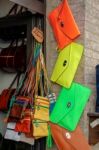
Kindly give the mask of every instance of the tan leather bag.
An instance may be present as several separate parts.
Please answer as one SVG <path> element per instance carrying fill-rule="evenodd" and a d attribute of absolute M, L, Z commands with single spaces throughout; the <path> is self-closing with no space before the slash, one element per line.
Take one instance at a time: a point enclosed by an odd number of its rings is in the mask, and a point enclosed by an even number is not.
<path fill-rule="evenodd" d="M 86 139 L 83 134 L 82 131 L 79 126 L 77 127 L 75 131 L 71 132 L 57 125 L 50 122 L 49 124 L 51 128 L 51 133 L 54 140 L 58 149 L 59 150 L 91 150 L 91 148 L 88 144 Z"/>

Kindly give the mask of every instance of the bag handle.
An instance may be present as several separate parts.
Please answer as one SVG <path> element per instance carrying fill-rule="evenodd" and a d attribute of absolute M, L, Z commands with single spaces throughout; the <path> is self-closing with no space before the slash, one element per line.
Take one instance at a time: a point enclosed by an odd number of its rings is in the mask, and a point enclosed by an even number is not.
<path fill-rule="evenodd" d="M 11 83 L 8 89 L 11 89 L 15 82 L 17 80 L 17 86 L 18 86 L 19 81 L 21 73 L 17 73 L 13 80 Z M 18 80 L 17 79 L 18 79 Z"/>
<path fill-rule="evenodd" d="M 36 62 L 40 52 L 40 46 L 36 41 L 34 51 L 34 59 L 33 56 L 30 58 L 29 68 L 27 72 L 27 79 L 26 79 L 23 87 L 21 92 L 24 94 L 28 93 L 27 94 L 32 96 L 30 97 L 33 97 L 35 84 L 35 80 L 36 66 Z"/>
<path fill-rule="evenodd" d="M 36 68 L 36 77 L 35 90 L 35 96 L 38 95 L 38 88 L 41 77 L 40 78 L 41 74 L 41 68 L 40 59 L 38 57 Z"/>
<path fill-rule="evenodd" d="M 8 13 L 7 16 L 9 16 L 13 13 L 15 14 L 13 15 L 21 14 L 23 10 L 27 11 L 27 8 L 26 8 L 22 6 L 17 5 L 19 4 L 14 4 Z M 19 11 L 18 8 L 18 7 L 20 7 Z"/>
<path fill-rule="evenodd" d="M 44 59 L 44 55 L 42 51 L 41 50 L 40 57 L 41 63 L 44 74 L 44 76 L 47 88 L 45 87 L 44 86 L 45 90 L 47 89 L 46 93 L 49 94 L 52 90 L 52 86 L 49 80 L 48 75 L 46 68 L 45 62 Z M 44 83 L 44 85 L 45 85 L 45 84 Z"/>

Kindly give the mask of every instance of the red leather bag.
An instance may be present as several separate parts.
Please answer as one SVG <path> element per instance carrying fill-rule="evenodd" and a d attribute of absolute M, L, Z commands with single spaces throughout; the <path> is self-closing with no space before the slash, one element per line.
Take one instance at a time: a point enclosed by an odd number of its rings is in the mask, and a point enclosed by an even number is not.
<path fill-rule="evenodd" d="M 75 131 L 71 132 L 57 125 L 50 122 L 49 124 L 51 128 L 51 133 L 54 140 L 58 149 L 59 150 L 91 150 L 91 148 L 88 144 L 86 139 L 83 134 L 82 131 L 79 126 L 77 127 Z"/>
<path fill-rule="evenodd" d="M 10 108 L 9 107 L 10 100 L 15 91 L 14 87 L 13 89 L 12 87 L 16 80 L 18 79 L 19 82 L 20 74 L 17 74 L 11 84 L 8 89 L 4 89 L 1 94 L 0 97 L 0 111 L 6 111 Z"/>
<path fill-rule="evenodd" d="M 4 89 L 1 94 L 0 97 L 0 111 L 7 111 L 9 106 L 9 104 L 11 97 L 14 93 L 15 89 Z"/>
<path fill-rule="evenodd" d="M 67 0 L 62 0 L 62 3 L 51 12 L 49 14 L 48 18 L 53 30 L 54 34 L 55 37 L 58 45 L 58 48 L 62 49 L 69 44 L 74 40 L 80 35 L 80 32 L 77 25 L 75 21 L 72 13 L 68 4 Z"/>

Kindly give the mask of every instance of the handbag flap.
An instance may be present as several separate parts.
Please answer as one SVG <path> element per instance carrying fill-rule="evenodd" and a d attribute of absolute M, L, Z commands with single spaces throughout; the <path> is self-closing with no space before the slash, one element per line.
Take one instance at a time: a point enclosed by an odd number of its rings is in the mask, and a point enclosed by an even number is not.
<path fill-rule="evenodd" d="M 88 144 L 88 143 L 80 127 L 78 125 L 74 132 L 69 132 L 67 129 L 66 131 L 63 127 L 62 130 L 63 138 L 65 138 L 66 142 L 72 146 L 75 150 L 85 150 L 83 149 L 87 150 L 91 150 L 89 145 Z"/>
<path fill-rule="evenodd" d="M 50 117 L 50 121 L 54 122 L 52 123 L 57 123 L 66 115 L 74 108 L 75 102 L 75 86 L 76 86 L 74 82 L 73 84 L 72 84 L 70 89 L 67 89 L 63 87 L 62 90 L 61 90 L 59 95 L 56 101 L 56 104 L 52 112 Z"/>
<path fill-rule="evenodd" d="M 67 130 L 57 125 L 50 122 L 49 124 L 51 128 L 51 132 L 54 140 L 56 144 L 59 149 L 62 148 L 62 149 L 75 150 L 85 150 L 83 149 L 88 150 L 90 150 L 90 146 L 89 146 L 87 141 L 83 134 L 83 133 L 80 127 L 78 125 L 74 132 L 70 132 Z"/>
<path fill-rule="evenodd" d="M 70 58 L 72 45 L 71 44 L 65 48 L 63 49 L 65 50 L 63 50 L 59 53 L 57 61 L 54 68 L 53 73 L 51 77 L 51 80 L 55 82 L 55 81 L 59 80 L 58 79 L 61 75 L 68 67 L 70 62 Z"/>
<path fill-rule="evenodd" d="M 63 0 L 62 4 L 59 5 L 61 5 L 60 9 L 61 7 L 60 11 L 59 8 L 57 8 L 59 12 L 58 19 L 57 20 L 61 31 L 67 36 L 69 37 L 67 38 L 73 39 L 80 35 L 80 32 L 78 27 L 75 21 L 69 6 L 67 0 Z"/>
<path fill-rule="evenodd" d="M 68 121 L 70 122 L 73 115 L 74 111 L 76 111 L 76 115 L 78 112 L 78 117 L 82 112 L 84 107 L 82 107 L 86 105 L 85 104 L 89 98 L 90 94 L 91 94 L 91 90 L 88 88 L 81 85 L 77 83 L 72 83 L 71 87 L 69 89 L 63 88 L 62 89 L 60 92 L 59 96 L 58 96 L 56 104 L 54 108 L 50 117 L 50 121 L 52 121 L 54 123 L 59 123 L 61 121 L 62 123 L 62 118 L 64 121 L 64 117 L 68 116 Z M 72 111 L 73 110 L 74 110 L 73 113 Z M 70 112 L 71 112 L 72 112 L 71 114 Z M 69 117 L 70 115 L 71 117 Z"/>
<path fill-rule="evenodd" d="M 65 150 L 75 150 L 73 146 L 71 144 L 67 144 L 69 143 L 67 142 L 65 137 L 64 139 L 63 130 L 66 130 L 61 127 L 57 125 L 50 122 L 49 123 L 49 124 L 51 128 L 51 133 L 54 141 L 58 149 L 61 150 L 62 149 L 63 150 L 67 149 Z"/>
<path fill-rule="evenodd" d="M 54 69 L 53 73 L 51 77 L 51 80 L 54 82 L 56 82 L 66 70 L 66 69 L 70 69 L 67 71 L 72 73 L 71 69 L 76 69 L 76 66 L 78 66 L 79 61 L 82 55 L 83 50 L 83 46 L 79 44 L 72 42 L 71 44 L 66 47 L 60 52 L 56 63 Z M 71 63 L 71 68 L 70 66 Z M 74 62 L 75 61 L 77 62 Z"/>

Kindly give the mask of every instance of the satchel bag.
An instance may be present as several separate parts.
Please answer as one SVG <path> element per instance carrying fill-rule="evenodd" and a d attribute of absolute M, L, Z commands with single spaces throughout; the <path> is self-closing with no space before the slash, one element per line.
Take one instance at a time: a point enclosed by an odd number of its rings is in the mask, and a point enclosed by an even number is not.
<path fill-rule="evenodd" d="M 35 91 L 35 95 L 34 110 L 34 118 L 37 119 L 47 121 L 49 121 L 49 104 L 50 106 L 49 99 L 46 97 L 44 97 L 44 91 L 45 93 L 44 88 L 44 86 L 42 80 L 43 82 L 43 76 L 41 71 L 42 71 L 40 58 L 38 58 L 37 62 L 36 71 L 37 69 L 36 74 L 36 78 Z M 38 96 L 39 95 L 41 96 Z"/>
<path fill-rule="evenodd" d="M 49 124 L 51 128 L 51 133 L 56 145 L 58 149 L 59 150 L 91 150 L 91 148 L 88 143 L 80 127 L 78 125 L 77 128 L 74 130 L 76 131 L 70 132 L 67 130 L 55 124 L 51 123 L 49 123 Z"/>
<path fill-rule="evenodd" d="M 72 13 L 68 4 L 67 0 L 62 0 L 61 4 L 51 12 L 50 13 L 48 17 L 49 19 L 49 21 L 52 27 L 54 34 L 55 37 L 59 48 L 62 49 L 72 42 L 74 40 L 80 35 L 80 32 L 77 25 L 75 21 Z"/>
<path fill-rule="evenodd" d="M 55 65 L 51 78 L 51 81 L 56 82 L 56 83 L 61 85 L 62 86 L 67 87 L 65 88 L 70 88 L 72 82 L 74 77 L 79 63 L 82 55 L 83 50 L 83 46 L 79 44 L 75 43 L 71 43 L 71 44 L 64 48 L 64 50 L 59 53 L 56 64 Z"/>
<path fill-rule="evenodd" d="M 62 127 L 69 130 L 70 131 L 74 131 L 76 128 L 84 109 L 89 98 L 91 93 L 91 90 L 88 88 L 82 85 L 77 83 L 73 83 L 70 89 L 62 88 L 62 90 L 61 90 L 59 95 L 56 101 L 56 104 L 50 116 L 50 121 L 56 124 L 57 124 Z"/>

